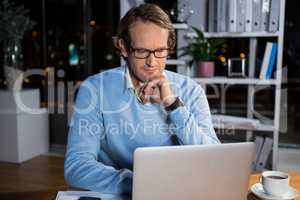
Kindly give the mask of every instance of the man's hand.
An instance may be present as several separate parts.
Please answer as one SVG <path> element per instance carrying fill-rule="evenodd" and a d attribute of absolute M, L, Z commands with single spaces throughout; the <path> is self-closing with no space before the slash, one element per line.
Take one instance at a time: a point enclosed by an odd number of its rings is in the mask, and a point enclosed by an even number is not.
<path fill-rule="evenodd" d="M 144 84 L 139 90 L 139 94 L 138 94 L 144 104 L 145 103 L 149 102 L 161 104 L 166 107 L 172 104 L 176 99 L 171 89 L 170 84 L 166 77 L 163 75 L 159 76 L 161 77 L 152 80 Z"/>

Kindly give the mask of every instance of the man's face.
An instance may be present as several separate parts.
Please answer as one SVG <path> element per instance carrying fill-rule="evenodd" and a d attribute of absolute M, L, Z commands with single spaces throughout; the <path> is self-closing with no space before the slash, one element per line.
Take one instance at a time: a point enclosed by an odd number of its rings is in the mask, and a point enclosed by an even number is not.
<path fill-rule="evenodd" d="M 142 49 L 152 50 L 168 49 L 168 42 L 169 30 L 162 28 L 151 22 L 146 22 L 138 21 L 131 25 L 129 31 L 131 39 L 131 47 L 134 49 Z M 128 64 L 131 70 L 131 75 L 135 82 L 143 82 L 151 80 L 160 77 L 165 67 L 166 62 L 166 58 L 158 58 L 154 56 L 154 53 L 150 53 L 149 57 L 142 59 L 135 57 L 133 52 L 129 48 L 125 53 L 128 58 Z"/>

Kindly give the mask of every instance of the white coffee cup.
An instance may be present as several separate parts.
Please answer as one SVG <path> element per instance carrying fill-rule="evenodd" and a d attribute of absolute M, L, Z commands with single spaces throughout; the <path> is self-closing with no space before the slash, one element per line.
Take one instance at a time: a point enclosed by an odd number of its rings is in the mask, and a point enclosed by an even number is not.
<path fill-rule="evenodd" d="M 290 187 L 289 186 L 289 177 L 287 173 L 278 171 L 266 171 L 262 173 L 261 178 L 261 183 L 265 192 L 268 194 L 279 197 L 282 196 L 289 191 Z"/>

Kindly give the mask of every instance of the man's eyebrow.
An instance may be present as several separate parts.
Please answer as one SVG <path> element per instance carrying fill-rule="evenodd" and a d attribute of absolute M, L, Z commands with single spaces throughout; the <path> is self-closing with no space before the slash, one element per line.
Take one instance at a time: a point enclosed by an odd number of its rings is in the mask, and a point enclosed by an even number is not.
<path fill-rule="evenodd" d="M 159 50 L 168 49 L 168 47 L 164 47 L 166 46 L 162 47 L 161 47 L 153 49 L 146 48 L 140 47 L 142 48 L 138 47 L 133 48 L 135 49 L 146 50 L 153 50 L 151 51 L 155 50 Z"/>
<path fill-rule="evenodd" d="M 154 50 L 157 50 L 168 49 L 168 47 L 161 47 L 156 49 Z"/>

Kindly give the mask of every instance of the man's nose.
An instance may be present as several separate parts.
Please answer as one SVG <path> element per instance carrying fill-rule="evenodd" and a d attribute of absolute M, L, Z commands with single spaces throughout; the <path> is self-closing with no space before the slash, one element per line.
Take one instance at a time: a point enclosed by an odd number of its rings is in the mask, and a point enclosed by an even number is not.
<path fill-rule="evenodd" d="M 155 66 L 158 62 L 156 57 L 154 56 L 154 52 L 149 53 L 151 54 L 146 58 L 146 64 L 150 66 Z"/>

